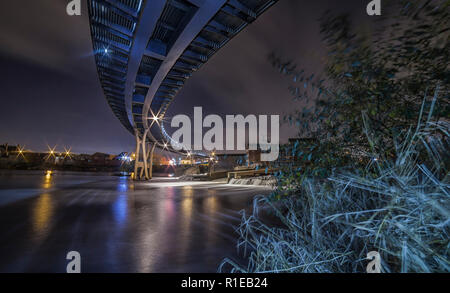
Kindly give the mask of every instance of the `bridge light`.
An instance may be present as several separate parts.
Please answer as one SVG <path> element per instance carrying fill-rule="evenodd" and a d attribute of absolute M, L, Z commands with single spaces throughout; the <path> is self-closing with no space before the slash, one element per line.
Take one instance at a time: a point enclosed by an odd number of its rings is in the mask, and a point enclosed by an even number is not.
<path fill-rule="evenodd" d="M 109 51 L 106 47 L 104 50 L 105 55 L 106 54 L 110 53 L 109 52 Z"/>

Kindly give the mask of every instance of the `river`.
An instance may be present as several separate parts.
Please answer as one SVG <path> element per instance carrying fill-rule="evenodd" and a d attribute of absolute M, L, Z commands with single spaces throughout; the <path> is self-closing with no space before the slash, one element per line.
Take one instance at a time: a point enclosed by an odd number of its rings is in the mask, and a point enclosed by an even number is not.
<path fill-rule="evenodd" d="M 240 222 L 242 209 L 250 210 L 255 195 L 271 193 L 269 188 L 230 185 L 211 182 L 182 182 L 174 178 L 156 178 L 149 182 L 135 182 L 126 177 L 92 173 L 58 172 L 48 177 L 42 171 L 0 171 L 0 272 L 65 272 L 68 261 L 65 257 L 69 251 L 78 251 L 81 256 L 81 272 L 216 272 L 218 266 L 224 257 L 230 257 L 238 261 L 242 261 L 237 253 L 235 228 Z"/>

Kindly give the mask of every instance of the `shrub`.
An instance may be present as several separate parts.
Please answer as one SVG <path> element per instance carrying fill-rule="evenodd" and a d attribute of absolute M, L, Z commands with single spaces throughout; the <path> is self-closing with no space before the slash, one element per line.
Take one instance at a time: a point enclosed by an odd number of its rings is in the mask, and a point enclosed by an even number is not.
<path fill-rule="evenodd" d="M 287 150 L 300 153 L 296 155 L 307 163 L 301 171 L 302 176 L 328 177 L 332 169 L 338 167 L 361 168 L 360 160 L 355 160 L 347 155 L 358 153 L 360 157 L 375 147 L 379 148 L 375 152 L 395 158 L 396 152 L 394 138 L 405 132 L 415 121 L 417 114 L 420 110 L 423 98 L 429 90 L 441 86 L 440 98 L 434 112 L 436 119 L 449 117 L 450 113 L 449 85 L 450 75 L 449 69 L 450 47 L 450 1 L 446 0 L 421 1 L 417 0 L 398 0 L 385 2 L 383 16 L 377 19 L 376 28 L 369 34 L 358 30 L 360 26 L 353 24 L 348 15 L 334 15 L 328 12 L 320 20 L 321 34 L 328 54 L 322 72 L 309 73 L 292 62 L 286 62 L 275 54 L 269 55 L 269 61 L 281 74 L 290 79 L 289 91 L 298 110 L 284 116 L 284 121 L 297 128 L 299 137 L 315 139 L 308 150 Z M 363 131 L 363 118 L 371 125 L 372 141 L 376 140 L 377 144 L 371 145 Z M 293 172 L 285 172 L 288 180 L 292 179 Z M 363 117 L 361 111 L 366 113 Z"/>
<path fill-rule="evenodd" d="M 444 121 L 434 122 L 431 114 L 436 103 L 436 93 L 429 107 L 429 115 L 425 115 L 425 100 L 422 104 L 417 126 L 395 138 L 396 157 L 380 156 L 374 153 L 373 160 L 368 163 L 365 172 L 337 172 L 324 181 L 319 182 L 312 177 L 302 181 L 296 193 L 281 200 L 274 200 L 270 197 L 259 197 L 255 199 L 253 213 L 249 215 L 243 214 L 242 222 L 237 231 L 241 237 L 237 245 L 248 257 L 248 264 L 243 266 L 225 258 L 218 271 L 246 272 L 365 272 L 367 263 L 366 256 L 369 251 L 377 251 L 381 254 L 383 272 L 450 272 L 449 248 L 450 216 L 449 143 L 450 123 Z M 373 151 L 377 149 L 367 117 L 363 113 L 364 131 Z M 274 215 L 278 222 L 269 221 L 263 216 L 268 213 Z"/>

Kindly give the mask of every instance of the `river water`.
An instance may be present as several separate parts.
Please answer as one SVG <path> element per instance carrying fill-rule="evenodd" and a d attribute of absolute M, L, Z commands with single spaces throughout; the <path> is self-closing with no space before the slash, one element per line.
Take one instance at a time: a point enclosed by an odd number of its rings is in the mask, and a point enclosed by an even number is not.
<path fill-rule="evenodd" d="M 209 182 L 182 182 L 174 178 L 156 178 L 149 182 L 135 182 L 126 177 L 121 177 L 104 174 L 68 172 L 58 172 L 48 177 L 41 171 L 0 171 L 0 272 L 65 272 L 68 261 L 65 257 L 70 250 L 81 253 L 81 272 L 215 272 L 225 256 L 243 262 L 236 250 L 236 234 L 233 229 L 240 223 L 242 209 L 250 210 L 255 195 L 271 193 L 269 188 L 231 185 Z"/>

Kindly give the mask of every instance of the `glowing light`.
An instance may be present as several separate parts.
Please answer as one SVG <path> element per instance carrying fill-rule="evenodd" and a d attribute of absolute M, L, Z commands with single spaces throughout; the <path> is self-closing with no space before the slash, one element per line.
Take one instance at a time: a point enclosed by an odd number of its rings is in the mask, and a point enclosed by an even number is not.
<path fill-rule="evenodd" d="M 155 114 L 151 111 L 151 118 L 147 118 L 150 120 L 152 120 L 150 128 L 152 126 L 153 126 L 154 123 L 157 123 L 160 127 L 160 125 L 159 121 L 162 120 L 160 116 L 159 118 L 159 113 Z"/>
<path fill-rule="evenodd" d="M 52 176 L 53 172 L 51 170 L 47 170 L 46 172 L 46 176 L 45 174 L 46 179 L 48 179 Z"/>
<path fill-rule="evenodd" d="M 49 146 L 47 146 L 49 150 L 48 153 L 47 158 L 46 156 L 46 160 L 50 159 L 50 157 L 55 157 L 55 155 L 56 151 L 55 153 L 56 146 L 52 148 Z"/>
<path fill-rule="evenodd" d="M 64 151 L 64 156 L 65 158 L 69 157 L 71 160 L 71 148 L 68 148 L 68 149 L 64 147 L 65 153 Z"/>
<path fill-rule="evenodd" d="M 25 147 L 22 147 L 18 146 L 18 149 L 16 157 L 17 158 L 20 156 L 25 159 L 24 153 L 25 151 Z"/>
<path fill-rule="evenodd" d="M 106 53 L 107 55 L 109 51 L 106 47 L 104 50 L 105 55 Z"/>

